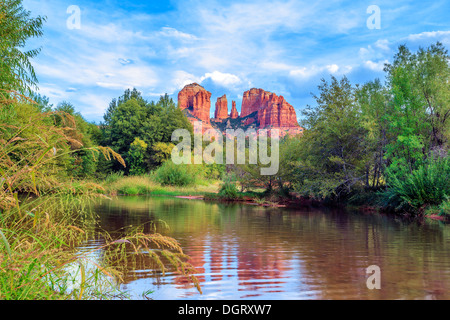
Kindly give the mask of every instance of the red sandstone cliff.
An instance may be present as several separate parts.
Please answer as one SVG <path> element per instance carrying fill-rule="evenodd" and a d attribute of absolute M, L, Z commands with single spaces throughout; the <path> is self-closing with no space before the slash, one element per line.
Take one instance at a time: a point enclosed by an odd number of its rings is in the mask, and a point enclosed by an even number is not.
<path fill-rule="evenodd" d="M 231 119 L 235 119 L 239 117 L 239 114 L 236 108 L 236 102 L 234 101 L 232 101 L 232 107 L 231 111 L 230 116 Z"/>
<path fill-rule="evenodd" d="M 259 89 L 253 88 L 244 92 L 240 117 L 236 107 L 236 102 L 232 100 L 232 108 L 229 117 L 226 94 L 218 98 L 215 107 L 215 119 L 217 122 L 213 126 L 220 126 L 224 119 L 233 119 L 242 118 L 242 122 L 232 125 L 234 126 L 238 125 L 246 127 L 250 125 L 258 129 L 271 128 L 275 128 L 279 129 L 282 136 L 288 133 L 293 135 L 302 133 L 303 129 L 298 125 L 295 109 L 285 100 L 283 96 L 278 96 L 274 93 Z M 188 109 L 190 114 L 203 121 L 203 130 L 211 126 L 210 118 L 211 94 L 197 83 L 193 83 L 184 87 L 178 94 L 178 101 L 180 109 Z M 191 116 L 190 120 L 195 121 Z M 251 117 L 247 117 L 254 113 Z"/>
<path fill-rule="evenodd" d="M 289 127 L 299 127 L 297 120 L 296 114 L 294 108 L 281 96 L 277 97 L 275 94 L 272 99 L 262 109 L 258 110 L 258 120 L 260 128 L 273 127 L 278 127 L 282 128 Z"/>
<path fill-rule="evenodd" d="M 224 96 L 218 98 L 216 103 L 215 106 L 215 119 L 218 120 L 222 120 L 228 118 L 228 107 L 226 95 L 222 95 Z"/>
<path fill-rule="evenodd" d="M 178 104 L 181 109 L 187 109 L 196 117 L 206 124 L 210 124 L 211 93 L 204 89 L 203 87 L 196 83 L 194 83 L 185 86 L 178 94 Z"/>
<path fill-rule="evenodd" d="M 295 109 L 285 100 L 283 96 L 277 96 L 276 94 L 260 89 L 254 88 L 244 92 L 241 111 L 241 117 L 244 117 L 256 111 L 257 113 L 256 118 L 260 128 L 273 127 L 286 128 L 295 127 L 299 127 L 296 116 Z"/>

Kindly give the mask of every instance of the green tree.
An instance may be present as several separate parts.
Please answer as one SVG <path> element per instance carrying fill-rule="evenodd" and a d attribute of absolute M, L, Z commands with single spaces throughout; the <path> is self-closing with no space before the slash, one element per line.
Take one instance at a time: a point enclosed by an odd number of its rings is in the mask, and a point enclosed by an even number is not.
<path fill-rule="evenodd" d="M 21 94 L 30 95 L 38 82 L 32 65 L 30 60 L 40 52 L 40 48 L 29 50 L 24 50 L 26 42 L 29 38 L 43 36 L 42 28 L 45 17 L 39 16 L 33 19 L 30 15 L 30 12 L 24 9 L 21 0 L 4 0 L 0 2 L 0 94 L 4 95 L 8 91 L 14 91 Z"/>
<path fill-rule="evenodd" d="M 84 178 L 93 176 L 97 169 L 97 162 L 99 158 L 91 148 L 99 146 L 100 129 L 95 124 L 87 122 L 80 113 L 75 111 L 75 107 L 70 103 L 63 101 L 55 108 L 53 115 L 53 124 L 63 129 L 66 135 L 68 145 L 73 152 L 65 157 L 69 159 L 66 166 L 68 171 L 72 176 L 77 177 Z"/>
<path fill-rule="evenodd" d="M 374 189 L 378 188 L 384 184 L 384 171 L 386 167 L 386 163 L 385 152 L 387 144 L 391 142 L 392 136 L 388 135 L 387 115 L 388 109 L 389 94 L 387 88 L 381 84 L 380 79 L 368 82 L 356 89 L 356 96 L 357 102 L 361 110 L 361 124 L 365 129 L 367 134 L 364 138 L 365 153 L 367 154 L 367 158 L 365 172 L 365 186 Z"/>
<path fill-rule="evenodd" d="M 384 196 L 384 206 L 391 209 L 419 213 L 428 205 L 437 205 L 445 200 L 450 192 L 448 182 L 449 178 L 448 161 L 448 152 L 450 108 L 450 92 L 449 83 L 450 73 L 449 56 L 447 51 L 439 42 L 425 49 L 421 48 L 414 54 L 405 46 L 400 46 L 392 64 L 386 66 L 388 88 L 390 97 L 385 118 L 387 131 L 389 139 L 385 149 L 386 167 L 385 174 L 387 186 Z"/>
<path fill-rule="evenodd" d="M 161 164 L 166 161 L 170 159 L 172 150 L 173 149 L 175 145 L 171 143 L 157 142 L 151 147 L 151 148 L 153 152 L 153 161 L 158 164 Z"/>
<path fill-rule="evenodd" d="M 330 84 L 323 79 L 318 87 L 320 94 L 315 97 L 317 104 L 314 108 L 308 107 L 303 113 L 305 118 L 302 124 L 306 129 L 302 139 L 302 151 L 300 159 L 301 171 L 298 175 L 297 186 L 301 192 L 322 197 L 334 197 L 338 198 L 348 195 L 355 184 L 361 184 L 365 176 L 367 158 L 365 140 L 367 129 L 362 125 L 361 110 L 356 101 L 355 89 L 346 77 L 339 80 L 332 76 Z"/>
<path fill-rule="evenodd" d="M 425 49 L 420 48 L 417 53 L 413 53 L 405 46 L 400 46 L 392 64 L 387 65 L 385 69 L 387 73 L 387 81 L 391 96 L 387 120 L 389 133 L 395 138 L 386 147 L 387 157 L 389 161 L 389 171 L 403 173 L 410 173 L 423 163 L 433 150 L 447 151 L 450 113 L 450 89 L 448 85 L 450 78 L 449 54 L 439 42 Z"/>
<path fill-rule="evenodd" d="M 127 157 L 130 146 L 136 137 L 147 143 L 147 147 L 144 160 L 147 166 L 147 171 L 161 165 L 161 151 L 152 147 L 159 143 L 170 144 L 173 131 L 177 129 L 187 129 L 192 135 L 193 129 L 191 123 L 168 95 L 161 96 L 159 102 L 146 102 L 141 96 L 140 92 L 134 89 L 133 91 L 126 91 L 122 97 L 112 102 L 104 117 L 105 123 L 102 124 L 103 137 L 102 141 L 124 157 Z M 122 167 L 117 166 L 118 171 Z"/>
<path fill-rule="evenodd" d="M 140 175 L 145 173 L 146 169 L 144 165 L 144 160 L 145 152 L 147 148 L 147 144 L 139 138 L 135 138 L 129 149 L 127 158 L 129 167 L 129 171 L 130 175 Z"/>

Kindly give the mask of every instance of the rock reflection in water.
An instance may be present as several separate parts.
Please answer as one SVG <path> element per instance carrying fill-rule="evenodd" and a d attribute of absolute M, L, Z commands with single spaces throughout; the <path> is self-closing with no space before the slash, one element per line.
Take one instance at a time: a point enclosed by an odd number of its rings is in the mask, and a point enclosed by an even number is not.
<path fill-rule="evenodd" d="M 97 208 L 101 227 L 117 236 L 128 226 L 143 226 L 145 232 L 152 232 L 155 224 L 159 232 L 177 239 L 197 270 L 203 292 L 202 296 L 188 280 L 169 270 L 164 277 L 147 258 L 139 259 L 136 265 L 126 273 L 123 288 L 137 299 L 143 291 L 154 290 L 152 298 L 161 299 L 449 299 L 450 277 L 450 226 L 435 221 L 409 222 L 378 215 L 317 209 L 303 209 L 267 208 L 238 204 L 209 203 L 198 200 L 158 197 L 123 197 L 102 203 Z M 381 290 L 369 290 L 366 285 L 366 267 L 377 264 L 381 270 Z M 169 229 L 165 228 L 161 220 L 168 224 Z"/>

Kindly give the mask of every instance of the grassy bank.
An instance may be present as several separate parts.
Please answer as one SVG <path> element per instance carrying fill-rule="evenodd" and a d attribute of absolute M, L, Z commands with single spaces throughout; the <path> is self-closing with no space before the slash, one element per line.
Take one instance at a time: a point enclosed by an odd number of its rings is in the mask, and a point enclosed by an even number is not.
<path fill-rule="evenodd" d="M 203 195 L 206 193 L 215 193 L 219 191 L 220 181 L 216 180 L 208 181 L 203 181 L 198 184 L 192 184 L 185 186 L 180 186 L 164 185 L 156 181 L 151 175 L 135 176 L 129 176 L 111 175 L 103 181 L 99 182 L 104 188 L 107 195 L 159 195 L 178 196 L 199 195 Z"/>
<path fill-rule="evenodd" d="M 424 206 L 414 212 L 410 212 L 406 210 L 400 211 L 397 210 L 387 203 L 387 195 L 382 190 L 366 191 L 362 190 L 356 191 L 347 199 L 343 201 L 337 202 L 327 199 L 318 199 L 291 192 L 284 190 L 273 189 L 269 191 L 260 188 L 243 192 L 239 191 L 235 183 L 216 180 L 200 180 L 195 183 L 184 186 L 164 185 L 158 182 L 153 175 L 133 176 L 111 175 L 103 181 L 99 182 L 105 189 L 107 195 L 144 195 L 189 196 L 200 197 L 205 200 L 210 201 L 217 201 L 250 203 L 255 205 L 276 207 L 329 206 L 338 206 L 361 210 L 365 212 L 378 212 L 395 215 L 426 217 L 430 217 L 442 220 L 446 220 L 450 215 L 450 201 L 445 201 L 438 205 L 430 205 Z"/>

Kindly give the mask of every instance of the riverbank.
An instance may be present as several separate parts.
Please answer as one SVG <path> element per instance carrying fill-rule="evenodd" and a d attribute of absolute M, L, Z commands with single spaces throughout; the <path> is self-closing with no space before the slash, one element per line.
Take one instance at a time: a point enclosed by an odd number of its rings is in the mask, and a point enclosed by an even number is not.
<path fill-rule="evenodd" d="M 109 177 L 103 181 L 98 182 L 104 189 L 107 195 L 111 196 L 124 195 L 129 195 L 133 196 L 140 195 L 156 195 L 179 196 L 202 196 L 206 193 L 218 193 L 220 186 L 220 180 L 203 181 L 187 186 L 179 186 L 163 185 L 155 181 L 151 175 L 144 175 L 142 176 L 126 176 L 115 178 L 111 178 Z"/>
<path fill-rule="evenodd" d="M 104 187 L 107 196 L 135 196 L 139 195 L 162 196 L 170 196 L 194 200 L 245 203 L 245 204 L 269 207 L 285 207 L 289 208 L 312 207 L 337 207 L 358 210 L 363 212 L 376 214 L 380 213 L 390 215 L 408 217 L 428 218 L 443 221 L 448 221 L 450 216 L 450 209 L 437 206 L 430 206 L 422 208 L 418 213 L 404 212 L 397 212 L 389 208 L 383 207 L 380 203 L 379 195 L 376 192 L 356 194 L 353 198 L 345 202 L 338 203 L 326 200 L 322 200 L 303 196 L 294 192 L 282 193 L 275 190 L 268 192 L 262 189 L 252 191 L 240 192 L 233 186 L 230 192 L 230 186 L 224 187 L 226 184 L 219 180 L 202 180 L 194 184 L 187 186 L 177 186 L 163 185 L 155 181 L 151 175 L 146 175 L 142 176 L 124 176 L 113 179 L 110 178 L 98 183 Z"/>

